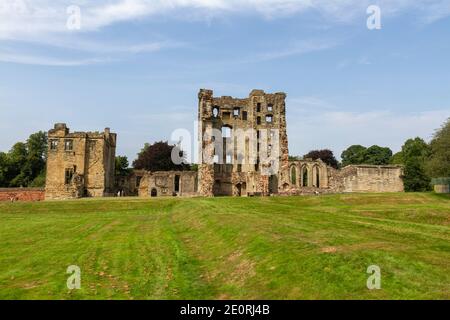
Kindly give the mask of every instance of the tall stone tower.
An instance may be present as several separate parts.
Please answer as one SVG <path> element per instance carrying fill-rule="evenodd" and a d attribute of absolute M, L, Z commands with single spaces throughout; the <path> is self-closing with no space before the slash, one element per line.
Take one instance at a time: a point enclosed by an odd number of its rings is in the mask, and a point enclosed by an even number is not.
<path fill-rule="evenodd" d="M 117 134 L 111 133 L 109 127 L 102 132 L 78 132 L 70 133 L 69 128 L 63 123 L 59 124 L 55 124 L 54 128 L 48 132 L 49 147 L 48 152 L 46 183 L 46 199 L 66 199 L 84 197 L 84 196 L 95 197 L 112 196 L 114 192 L 115 153 Z"/>
<path fill-rule="evenodd" d="M 267 195 L 271 193 L 277 193 L 289 184 L 288 142 L 286 128 L 285 102 L 286 94 L 282 93 L 268 94 L 261 90 L 253 90 L 248 97 L 242 99 L 226 96 L 215 98 L 212 90 L 201 89 L 199 93 L 199 106 L 198 110 L 199 132 L 199 192 L 203 196 L 226 195 L 242 196 L 251 195 Z"/>

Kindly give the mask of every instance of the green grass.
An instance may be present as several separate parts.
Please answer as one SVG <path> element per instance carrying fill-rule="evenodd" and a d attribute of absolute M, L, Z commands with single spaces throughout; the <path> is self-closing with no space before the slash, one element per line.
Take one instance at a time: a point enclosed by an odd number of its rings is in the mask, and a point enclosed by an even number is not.
<path fill-rule="evenodd" d="M 227 198 L 111 199 L 29 203 L 0 203 L 0 299 L 450 299 L 450 198 L 443 194 L 393 194 L 331 195 L 316 197 Z M 367 267 L 374 264 L 380 266 L 382 277 L 381 290 L 367 290 Z M 71 290 L 66 287 L 68 265 L 78 265 L 81 269 L 81 290 Z"/>

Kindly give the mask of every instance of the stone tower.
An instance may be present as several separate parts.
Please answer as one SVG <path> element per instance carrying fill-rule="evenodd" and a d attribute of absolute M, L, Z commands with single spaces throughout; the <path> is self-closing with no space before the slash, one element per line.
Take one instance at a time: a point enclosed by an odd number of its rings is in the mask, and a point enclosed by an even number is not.
<path fill-rule="evenodd" d="M 279 192 L 289 184 L 288 142 L 286 128 L 285 103 L 286 94 L 282 93 L 268 94 L 261 90 L 253 90 L 248 97 L 242 99 L 226 96 L 215 98 L 212 90 L 201 89 L 199 93 L 199 106 L 198 110 L 199 124 L 199 157 L 200 161 L 199 170 L 199 193 L 204 196 L 225 195 L 243 196 L 248 195 L 266 195 Z"/>
<path fill-rule="evenodd" d="M 48 142 L 49 140 L 47 167 L 46 184 L 46 199 L 64 199 L 77 198 L 86 196 L 91 197 L 97 197 L 112 196 L 114 192 L 114 181 L 115 159 L 116 141 L 117 137 L 115 133 L 111 133 L 109 127 L 102 132 L 78 132 L 70 133 L 69 129 L 64 123 L 60 124 L 55 124 L 54 128 L 48 132 Z"/>

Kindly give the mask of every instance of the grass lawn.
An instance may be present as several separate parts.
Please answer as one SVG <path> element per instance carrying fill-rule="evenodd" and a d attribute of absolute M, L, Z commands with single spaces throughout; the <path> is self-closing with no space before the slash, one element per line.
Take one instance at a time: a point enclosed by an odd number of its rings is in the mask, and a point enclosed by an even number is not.
<path fill-rule="evenodd" d="M 131 198 L 28 203 L 0 203 L 0 299 L 450 299 L 450 196 L 427 193 L 395 194 L 356 194 L 301 197 L 242 198 L 142 199 Z M 368 290 L 365 284 L 369 275 L 365 272 L 370 264 L 381 267 L 381 290 Z M 78 265 L 81 269 L 81 290 L 71 290 L 66 287 L 68 265 Z"/>

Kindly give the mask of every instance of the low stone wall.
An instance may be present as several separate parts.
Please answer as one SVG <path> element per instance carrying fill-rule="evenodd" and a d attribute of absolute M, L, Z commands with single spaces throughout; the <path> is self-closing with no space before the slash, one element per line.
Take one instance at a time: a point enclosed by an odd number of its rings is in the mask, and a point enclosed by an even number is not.
<path fill-rule="evenodd" d="M 45 199 L 45 190 L 38 188 L 0 188 L 0 201 L 41 201 Z"/>
<path fill-rule="evenodd" d="M 435 185 L 434 187 L 434 191 L 437 193 L 446 194 L 450 193 L 450 185 Z"/>
<path fill-rule="evenodd" d="M 158 172 L 146 172 L 140 181 L 139 192 L 139 197 L 170 197 L 177 196 L 190 197 L 197 196 L 197 183 L 198 185 L 197 177 L 198 173 L 194 171 L 162 171 Z"/>
<path fill-rule="evenodd" d="M 404 188 L 402 176 L 403 176 L 403 168 L 400 166 L 383 166 L 361 165 L 352 165 L 342 169 L 340 173 L 342 180 L 342 192 L 403 192 Z"/>

